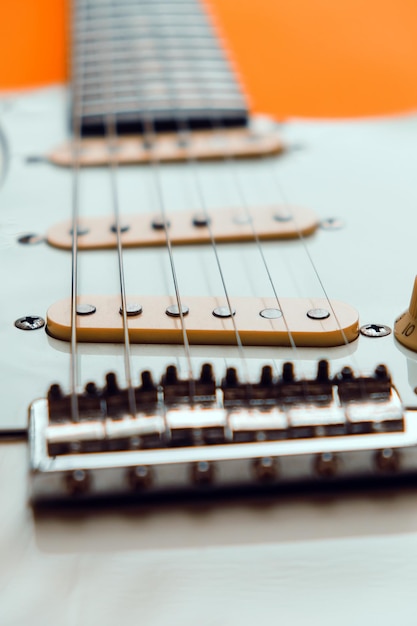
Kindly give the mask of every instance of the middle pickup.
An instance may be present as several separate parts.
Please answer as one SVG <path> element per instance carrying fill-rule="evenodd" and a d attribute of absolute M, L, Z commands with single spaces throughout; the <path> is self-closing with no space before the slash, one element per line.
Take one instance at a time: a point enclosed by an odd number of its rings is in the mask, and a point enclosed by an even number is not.
<path fill-rule="evenodd" d="M 310 209 L 298 207 L 289 207 L 269 205 L 253 208 L 248 212 L 235 208 L 216 209 L 208 214 L 191 211 L 175 212 L 166 217 L 166 221 L 160 216 L 153 216 L 148 213 L 141 213 L 122 217 L 120 225 L 120 234 L 123 247 L 139 247 L 166 246 L 168 228 L 170 242 L 177 245 L 210 243 L 211 239 L 220 242 L 242 242 L 272 239 L 288 239 L 311 235 L 317 229 L 318 223 L 317 215 Z M 78 249 L 87 250 L 115 248 L 117 244 L 117 230 L 113 216 L 83 218 L 79 220 L 78 233 Z M 72 246 L 72 225 L 70 220 L 52 226 L 47 233 L 47 242 L 54 247 L 71 250 Z"/>

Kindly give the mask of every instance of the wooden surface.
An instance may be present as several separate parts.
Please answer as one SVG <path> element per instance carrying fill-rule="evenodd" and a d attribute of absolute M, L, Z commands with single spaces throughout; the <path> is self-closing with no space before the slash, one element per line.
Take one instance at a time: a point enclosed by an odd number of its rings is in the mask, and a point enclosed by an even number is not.
<path fill-rule="evenodd" d="M 298 116 L 325 117 L 374 115 L 414 109 L 417 105 L 417 82 L 414 77 L 417 64 L 417 3 L 413 0 L 317 0 L 313 2 L 306 0 L 206 0 L 217 17 L 251 97 L 252 110 L 272 114 L 279 117 Z M 67 75 L 66 56 L 66 30 L 67 0 L 19 0 L 19 2 L 3 2 L 0 11 L 0 88 L 8 89 L 62 82 Z"/>

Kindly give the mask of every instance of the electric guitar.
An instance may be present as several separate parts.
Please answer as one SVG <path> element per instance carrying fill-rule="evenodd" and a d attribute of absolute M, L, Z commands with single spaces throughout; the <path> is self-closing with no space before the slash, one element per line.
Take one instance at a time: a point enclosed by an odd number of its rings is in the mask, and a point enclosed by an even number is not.
<path fill-rule="evenodd" d="M 28 623 L 28 607 L 40 607 L 34 621 L 45 623 L 57 614 L 50 597 L 66 606 L 73 577 L 79 575 L 72 623 L 110 623 L 116 614 L 127 622 L 147 607 L 147 622 L 158 623 L 157 609 L 145 596 L 147 578 L 142 549 L 246 543 L 300 537 L 316 536 L 320 514 L 306 502 L 290 501 L 288 519 L 275 503 L 286 494 L 330 487 L 344 516 L 335 535 L 345 536 L 354 517 L 345 502 L 358 503 L 344 488 L 372 483 L 384 486 L 414 477 L 417 466 L 415 325 L 417 295 L 410 297 L 415 271 L 413 260 L 415 119 L 411 116 L 354 122 L 291 122 L 281 127 L 267 119 L 252 119 L 244 96 L 202 7 L 193 0 L 115 3 L 80 0 L 73 7 L 72 84 L 69 107 L 64 89 L 52 88 L 12 99 L 3 109 L 1 123 L 8 146 L 2 152 L 0 269 L 4 293 L 1 311 L 3 368 L 1 436 L 3 523 L 2 542 L 10 580 L 0 606 L 5 607 L 6 623 Z M 106 615 L 99 599 L 114 582 L 118 562 L 123 570 L 116 584 L 118 600 Z M 27 606 L 16 603 L 19 578 L 33 582 Z M 202 551 L 180 555 L 178 573 L 181 578 Z M 214 567 L 225 567 L 224 553 L 214 551 Z M 313 524 L 308 531 L 297 524 L 300 512 Z M 186 621 L 184 600 L 172 622 Z M 324 524 L 323 536 L 331 535 L 331 512 Z M 171 551 L 160 557 L 168 573 Z M 361 533 L 371 523 L 359 513 Z M 215 609 L 208 608 L 207 623 L 215 623 Z M 242 592 L 237 582 L 230 592 L 236 600 Z M 398 496 L 398 519 L 407 499 Z M 128 595 L 123 609 L 119 602 L 122 588 Z M 206 596 L 195 588 L 195 605 Z M 207 514 L 196 513 L 202 505 L 211 509 Z M 103 562 L 112 563 L 107 579 Z M 215 576 L 207 589 L 216 590 Z"/>

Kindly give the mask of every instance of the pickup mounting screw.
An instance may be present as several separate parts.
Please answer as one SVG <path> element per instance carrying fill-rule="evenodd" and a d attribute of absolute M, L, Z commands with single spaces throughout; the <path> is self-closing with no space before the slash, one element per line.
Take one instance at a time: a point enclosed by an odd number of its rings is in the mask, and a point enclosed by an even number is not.
<path fill-rule="evenodd" d="M 342 229 L 345 225 L 344 221 L 342 219 L 335 217 L 331 217 L 329 218 L 323 219 L 319 224 L 321 229 L 326 230 L 338 230 Z"/>
<path fill-rule="evenodd" d="M 33 233 L 28 234 L 20 236 L 17 240 L 19 244 L 32 245 L 40 243 L 44 241 L 44 237 L 40 236 Z"/>
<path fill-rule="evenodd" d="M 35 330 L 44 327 L 46 321 L 42 317 L 34 315 L 30 315 L 20 318 L 15 321 L 15 326 L 22 330 Z"/>
<path fill-rule="evenodd" d="M 383 337 L 389 335 L 391 332 L 391 328 L 385 325 L 379 324 L 366 324 L 360 328 L 360 333 L 367 337 Z"/>

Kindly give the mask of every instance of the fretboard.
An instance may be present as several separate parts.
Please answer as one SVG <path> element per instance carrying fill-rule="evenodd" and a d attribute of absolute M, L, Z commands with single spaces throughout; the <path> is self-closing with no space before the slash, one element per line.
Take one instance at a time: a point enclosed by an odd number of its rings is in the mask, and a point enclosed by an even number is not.
<path fill-rule="evenodd" d="M 80 120 L 82 135 L 95 135 L 106 134 L 110 118 L 114 121 L 118 133 L 144 132 L 151 125 L 156 131 L 176 129 L 185 125 L 189 128 L 209 128 L 213 126 L 241 126 L 247 123 L 247 104 L 224 51 L 220 45 L 206 12 L 198 0 L 74 0 L 73 15 L 73 55 L 72 72 L 73 94 L 73 112 Z"/>

